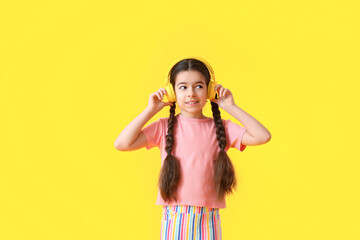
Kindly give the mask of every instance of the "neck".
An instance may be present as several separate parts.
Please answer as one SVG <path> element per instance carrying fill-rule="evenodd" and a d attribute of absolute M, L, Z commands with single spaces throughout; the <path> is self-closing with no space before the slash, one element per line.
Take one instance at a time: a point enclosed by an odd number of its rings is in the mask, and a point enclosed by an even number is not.
<path fill-rule="evenodd" d="M 181 112 L 180 115 L 186 118 L 194 118 L 201 119 L 208 118 L 202 114 L 203 113 L 195 114 L 185 114 Z"/>

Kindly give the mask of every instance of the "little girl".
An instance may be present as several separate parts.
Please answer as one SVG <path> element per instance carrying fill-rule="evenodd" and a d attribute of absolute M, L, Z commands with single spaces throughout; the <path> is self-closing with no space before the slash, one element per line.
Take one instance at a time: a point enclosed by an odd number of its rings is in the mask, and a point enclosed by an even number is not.
<path fill-rule="evenodd" d="M 214 74 L 210 65 L 204 60 L 198 57 L 181 59 L 171 68 L 168 77 L 168 85 L 151 94 L 149 100 L 147 108 L 124 128 L 115 141 L 115 148 L 121 151 L 130 151 L 142 148 L 150 149 L 157 146 L 161 153 L 161 167 L 158 184 L 159 188 L 156 205 L 163 205 L 163 211 L 161 223 L 161 239 L 210 239 L 221 240 L 221 223 L 219 209 L 226 207 L 225 196 L 230 193 L 236 188 L 236 178 L 234 168 L 226 152 L 231 147 L 243 152 L 247 145 L 252 146 L 263 144 L 270 140 L 271 134 L 261 123 L 237 106 L 230 90 L 215 82 Z M 170 105 L 170 116 L 166 118 L 160 118 L 143 129 L 143 127 L 154 115 L 164 107 Z M 245 128 L 229 120 L 223 120 L 220 115 L 219 106 L 235 118 L 245 126 Z M 213 118 L 203 116 L 203 108 L 207 102 L 208 98 L 212 106 Z M 176 102 L 182 112 L 175 115 Z M 163 101 L 165 96 L 168 101 Z M 216 93 L 219 97 L 214 97 Z"/>

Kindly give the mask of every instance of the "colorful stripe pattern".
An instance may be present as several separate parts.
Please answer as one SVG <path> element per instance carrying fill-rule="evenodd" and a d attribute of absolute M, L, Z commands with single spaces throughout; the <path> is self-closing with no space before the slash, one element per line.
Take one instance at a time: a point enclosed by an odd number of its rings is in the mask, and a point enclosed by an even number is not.
<path fill-rule="evenodd" d="M 161 223 L 161 240 L 221 240 L 221 222 L 218 208 L 210 208 L 197 206 L 181 205 L 175 205 L 173 206 L 163 206 L 163 211 Z"/>

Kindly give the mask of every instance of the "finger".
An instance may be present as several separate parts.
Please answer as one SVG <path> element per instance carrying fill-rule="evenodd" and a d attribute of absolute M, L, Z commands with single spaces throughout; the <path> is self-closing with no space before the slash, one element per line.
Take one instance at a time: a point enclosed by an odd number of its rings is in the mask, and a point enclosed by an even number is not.
<path fill-rule="evenodd" d="M 164 88 L 160 88 L 162 92 L 164 92 L 165 95 L 166 93 L 166 89 Z"/>
<path fill-rule="evenodd" d="M 221 87 L 222 85 L 221 84 L 217 84 L 215 87 L 215 91 L 218 91 Z"/>
<path fill-rule="evenodd" d="M 220 98 L 224 96 L 224 91 L 227 89 L 223 88 L 220 90 Z"/>
<path fill-rule="evenodd" d="M 156 92 L 154 92 L 149 96 L 152 98 L 154 98 L 156 96 Z"/>
<path fill-rule="evenodd" d="M 163 96 L 164 94 L 161 90 L 159 93 L 161 100 L 165 99 L 164 98 Z"/>
<path fill-rule="evenodd" d="M 162 89 L 162 92 L 165 96 L 167 94 L 165 89 Z"/>
<path fill-rule="evenodd" d="M 232 94 L 230 90 L 228 89 L 226 89 L 225 93 L 224 91 L 225 97 L 227 95 L 231 95 Z"/>
<path fill-rule="evenodd" d="M 159 100 L 161 100 L 160 93 L 157 92 L 156 95 L 157 96 Z"/>
<path fill-rule="evenodd" d="M 164 102 L 164 106 L 167 106 L 171 105 L 172 107 L 173 103 L 171 102 Z"/>

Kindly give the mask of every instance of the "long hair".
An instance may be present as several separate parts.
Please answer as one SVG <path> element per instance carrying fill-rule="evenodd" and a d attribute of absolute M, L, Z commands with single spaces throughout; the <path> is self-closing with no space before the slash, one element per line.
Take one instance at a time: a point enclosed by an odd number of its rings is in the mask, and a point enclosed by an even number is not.
<path fill-rule="evenodd" d="M 225 148 L 227 144 L 225 132 L 218 105 L 214 102 L 211 102 L 214 121 L 216 128 L 216 134 L 218 141 L 220 150 L 219 154 L 214 161 L 214 179 L 216 192 L 218 201 L 224 199 L 225 195 L 232 192 L 233 188 L 236 188 L 236 178 L 234 168 L 232 163 L 225 151 Z M 180 167 L 179 162 L 172 154 L 172 149 L 174 144 L 173 129 L 176 123 L 175 112 L 176 105 L 174 101 L 173 104 L 170 108 L 170 115 L 168 119 L 168 128 L 166 138 L 166 145 L 165 150 L 167 154 L 160 171 L 158 184 L 162 198 L 166 201 L 177 200 L 175 195 L 180 179 Z M 177 74 L 182 71 L 186 71 L 195 70 L 203 74 L 206 80 L 206 85 L 208 86 L 210 79 L 210 74 L 205 64 L 197 59 L 189 58 L 181 61 L 174 65 L 170 72 L 170 82 L 175 90 L 175 79 Z"/>

